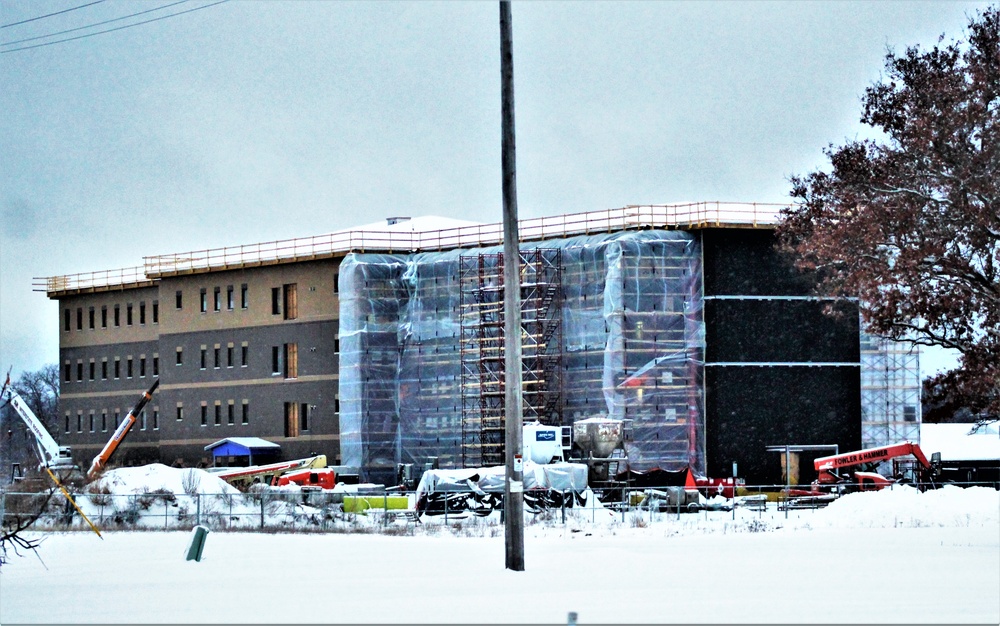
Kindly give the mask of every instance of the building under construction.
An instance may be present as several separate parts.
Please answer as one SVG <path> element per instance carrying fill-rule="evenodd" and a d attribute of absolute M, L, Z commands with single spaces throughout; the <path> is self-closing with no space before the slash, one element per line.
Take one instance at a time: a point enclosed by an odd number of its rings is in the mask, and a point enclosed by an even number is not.
<path fill-rule="evenodd" d="M 500 224 L 444 225 L 432 219 L 391 218 L 388 223 L 311 238 L 145 258 L 143 268 L 48 278 L 40 286 L 61 305 L 60 357 L 65 377 L 59 410 L 66 416 L 62 441 L 81 454 L 104 443 L 119 397 L 131 397 L 147 375 L 163 377 L 150 420 L 122 447 L 131 462 L 205 462 L 205 447 L 231 435 L 260 437 L 279 444 L 287 458 L 322 452 L 334 463 L 360 468 L 363 479 L 391 483 L 400 464 L 472 467 L 502 463 L 504 449 L 503 256 Z M 857 314 L 828 317 L 809 277 L 799 274 L 773 247 L 778 205 L 700 203 L 633 207 L 520 222 L 521 328 L 524 420 L 565 427 L 595 417 L 625 421 L 629 434 L 622 453 L 633 470 L 692 468 L 709 476 L 729 476 L 734 462 L 748 482 L 781 482 L 780 465 L 766 447 L 783 444 L 834 444 L 844 451 L 909 433 L 891 429 L 919 427 L 919 397 L 895 375 L 913 362 L 889 357 L 893 348 L 862 340 Z"/>

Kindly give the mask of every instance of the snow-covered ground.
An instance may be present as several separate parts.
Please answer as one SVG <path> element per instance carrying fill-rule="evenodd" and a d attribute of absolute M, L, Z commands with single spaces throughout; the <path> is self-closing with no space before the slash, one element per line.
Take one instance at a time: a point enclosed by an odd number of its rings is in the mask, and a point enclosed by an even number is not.
<path fill-rule="evenodd" d="M 191 532 L 108 531 L 101 539 L 91 532 L 46 533 L 38 554 L 12 558 L 0 571 L 0 623 L 566 623 L 568 612 L 577 612 L 579 623 L 891 623 L 1000 623 L 1000 491 L 978 487 L 949 487 L 923 493 L 909 487 L 844 496 L 824 509 L 761 512 L 743 509 L 675 515 L 643 512 L 571 511 L 567 520 L 530 518 L 525 531 L 525 572 L 505 570 L 503 527 L 493 518 L 393 526 L 398 534 L 209 532 L 202 561 L 185 561 Z"/>

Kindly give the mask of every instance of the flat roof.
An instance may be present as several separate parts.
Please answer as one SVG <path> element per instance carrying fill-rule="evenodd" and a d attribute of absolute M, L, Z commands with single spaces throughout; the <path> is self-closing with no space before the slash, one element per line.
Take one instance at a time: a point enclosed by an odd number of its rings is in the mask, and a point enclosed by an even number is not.
<path fill-rule="evenodd" d="M 384 221 L 316 236 L 144 257 L 142 266 L 96 272 L 34 278 L 34 291 L 45 291 L 49 298 L 92 292 L 152 286 L 162 277 L 192 274 L 341 257 L 352 252 L 406 253 L 499 245 L 503 240 L 502 222 L 482 223 L 437 216 L 391 217 Z M 571 236 L 651 228 L 692 230 L 710 228 L 774 228 L 778 223 L 781 211 L 790 205 L 770 203 L 689 202 L 657 205 L 630 205 L 622 208 L 519 220 L 519 241 L 534 241 Z"/>

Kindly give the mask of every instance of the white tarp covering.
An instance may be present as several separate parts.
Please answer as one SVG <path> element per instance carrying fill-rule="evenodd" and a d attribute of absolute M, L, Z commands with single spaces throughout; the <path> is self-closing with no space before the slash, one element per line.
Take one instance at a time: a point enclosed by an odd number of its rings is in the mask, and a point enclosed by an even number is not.
<path fill-rule="evenodd" d="M 496 467 L 453 469 L 434 469 L 426 471 L 423 475 L 416 491 L 417 498 L 424 494 L 439 492 L 469 492 L 494 493 L 503 492 L 506 473 L 505 465 Z M 586 464 L 564 462 L 541 465 L 525 461 L 523 472 L 523 485 L 525 490 L 540 489 L 581 492 L 587 488 L 588 469 Z"/>

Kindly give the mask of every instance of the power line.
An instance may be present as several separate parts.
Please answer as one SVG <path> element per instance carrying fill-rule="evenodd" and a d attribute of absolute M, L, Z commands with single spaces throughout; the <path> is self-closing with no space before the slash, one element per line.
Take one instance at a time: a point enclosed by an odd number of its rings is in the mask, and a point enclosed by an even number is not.
<path fill-rule="evenodd" d="M 190 0 L 181 0 L 165 5 L 120 17 L 96 23 L 43 35 L 12 41 L 0 43 L 0 46 L 8 46 L 35 40 L 47 38 L 81 30 L 92 28 L 110 23 L 127 19 L 148 13 L 165 9 L 174 6 L 188 2 Z"/>
<path fill-rule="evenodd" d="M 60 11 L 12 23 L 0 25 L 0 28 L 6 28 L 34 21 L 73 11 L 104 2 L 104 0 L 97 0 L 86 4 L 70 8 Z"/>
<path fill-rule="evenodd" d="M 0 54 L 4 54 L 36 48 L 72 41 L 117 31 L 158 21 L 214 6 L 229 1 L 227 0 L 218 0 L 218 1 L 205 5 L 135 23 L 95 32 L 87 34 L 29 46 L 0 51 Z"/>

